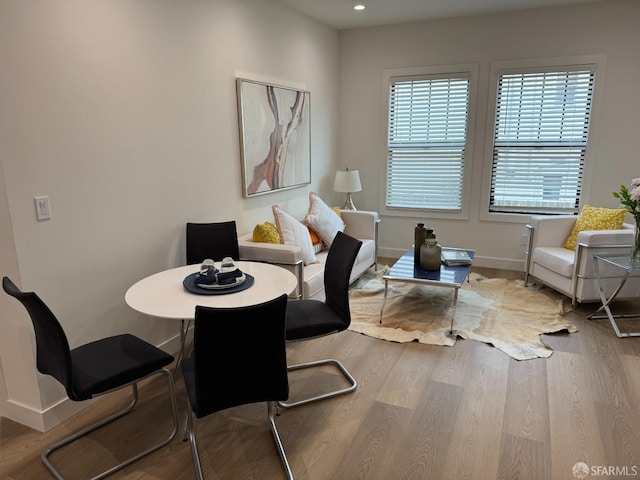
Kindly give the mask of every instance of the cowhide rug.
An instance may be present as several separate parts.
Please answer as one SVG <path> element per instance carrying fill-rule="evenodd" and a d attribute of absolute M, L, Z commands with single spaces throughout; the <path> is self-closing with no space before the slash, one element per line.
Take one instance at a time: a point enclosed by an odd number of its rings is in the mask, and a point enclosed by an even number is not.
<path fill-rule="evenodd" d="M 534 286 L 524 287 L 523 280 L 509 280 L 497 278 L 486 278 L 474 272 L 460 289 L 455 313 L 454 328 L 459 337 L 489 343 L 517 360 L 523 360 L 550 356 L 554 351 L 541 341 L 540 334 L 565 331 L 573 334 L 578 329 L 564 317 L 564 297 L 548 289 Z M 426 344 L 454 346 L 456 339 L 447 335 L 450 327 L 454 289 L 445 287 L 426 286 L 393 281 L 388 282 L 388 292 L 381 326 L 378 321 L 384 294 L 384 284 L 381 278 L 382 272 L 369 271 L 351 287 L 350 304 L 352 319 L 350 330 L 376 338 L 403 343 L 414 341 Z"/>

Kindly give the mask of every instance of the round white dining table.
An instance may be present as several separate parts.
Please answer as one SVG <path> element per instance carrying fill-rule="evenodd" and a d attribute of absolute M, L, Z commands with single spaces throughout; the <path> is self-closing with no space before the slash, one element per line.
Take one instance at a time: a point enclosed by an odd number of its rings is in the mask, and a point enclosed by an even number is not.
<path fill-rule="evenodd" d="M 254 284 L 245 290 L 222 294 L 208 295 L 202 295 L 188 292 L 183 285 L 183 280 L 189 275 L 200 270 L 200 265 L 191 265 L 174 268 L 154 274 L 140 280 L 129 288 L 125 295 L 125 301 L 132 308 L 141 313 L 156 317 L 180 320 L 190 320 L 195 318 L 195 309 L 197 305 L 222 308 L 234 308 L 254 305 L 272 300 L 283 294 L 291 294 L 297 288 L 297 279 L 293 273 L 281 267 L 266 263 L 243 261 L 235 261 L 235 265 L 244 273 L 254 277 Z"/>

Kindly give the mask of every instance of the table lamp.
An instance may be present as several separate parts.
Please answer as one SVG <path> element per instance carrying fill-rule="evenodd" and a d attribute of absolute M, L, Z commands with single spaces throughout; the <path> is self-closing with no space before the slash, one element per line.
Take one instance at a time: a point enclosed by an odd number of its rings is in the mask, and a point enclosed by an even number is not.
<path fill-rule="evenodd" d="M 334 184 L 334 191 L 339 192 L 347 193 L 347 198 L 342 208 L 344 210 L 356 210 L 351 197 L 351 192 L 358 192 L 362 190 L 359 174 L 358 170 L 349 170 L 347 167 L 345 171 L 337 171 L 336 174 Z"/>

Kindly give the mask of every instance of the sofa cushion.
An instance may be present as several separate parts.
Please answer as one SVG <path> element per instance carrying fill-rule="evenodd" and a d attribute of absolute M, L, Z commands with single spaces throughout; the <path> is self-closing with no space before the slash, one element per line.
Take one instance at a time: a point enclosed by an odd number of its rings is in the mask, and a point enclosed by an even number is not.
<path fill-rule="evenodd" d="M 364 261 L 369 262 L 372 257 L 375 257 L 375 241 L 367 239 L 359 239 L 362 241 L 362 245 L 357 255 L 355 263 L 356 265 Z M 369 264 L 367 267 L 371 265 Z"/>
<path fill-rule="evenodd" d="M 304 223 L 314 230 L 325 244 L 330 247 L 338 231 L 344 231 L 345 226 L 341 217 L 334 211 L 314 192 L 310 192 L 309 197 L 309 208 L 305 217 Z"/>
<path fill-rule="evenodd" d="M 324 291 L 324 271 L 326 256 L 326 251 L 318 253 L 318 262 L 304 267 L 304 282 L 303 287 L 304 291 L 303 294 L 304 298 L 311 298 L 316 297 L 317 299 L 319 293 Z"/>
<path fill-rule="evenodd" d="M 623 223 L 626 212 L 626 209 L 613 209 L 592 207 L 589 205 L 585 205 L 577 219 L 571 232 L 562 247 L 566 249 L 575 250 L 577 237 L 581 231 L 590 230 L 617 230 L 622 228 Z"/>
<path fill-rule="evenodd" d="M 539 247 L 534 250 L 533 257 L 533 263 L 538 264 L 565 277 L 571 277 L 573 273 L 575 257 L 575 253 L 565 248 L 557 247 Z"/>
<path fill-rule="evenodd" d="M 274 204 L 272 208 L 277 228 L 281 238 L 281 243 L 288 245 L 293 245 L 298 246 L 301 250 L 304 264 L 307 265 L 317 262 L 308 228 L 276 205 Z"/>

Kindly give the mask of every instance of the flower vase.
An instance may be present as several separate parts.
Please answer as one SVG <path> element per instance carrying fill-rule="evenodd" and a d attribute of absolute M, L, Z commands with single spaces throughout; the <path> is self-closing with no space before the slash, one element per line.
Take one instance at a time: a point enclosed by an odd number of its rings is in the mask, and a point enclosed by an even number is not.
<path fill-rule="evenodd" d="M 634 240 L 631 253 L 631 261 L 632 265 L 636 267 L 640 267 L 640 222 L 636 220 L 634 231 Z"/>

